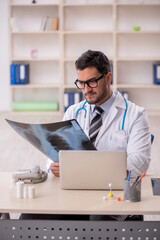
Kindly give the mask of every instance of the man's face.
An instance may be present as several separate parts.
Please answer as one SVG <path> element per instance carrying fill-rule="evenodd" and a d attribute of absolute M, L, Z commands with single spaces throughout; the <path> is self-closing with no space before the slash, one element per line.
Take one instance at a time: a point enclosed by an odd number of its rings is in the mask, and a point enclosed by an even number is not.
<path fill-rule="evenodd" d="M 111 96 L 110 83 L 112 77 L 111 73 L 108 73 L 108 74 L 97 82 L 98 84 L 99 85 L 95 88 L 93 88 L 89 87 L 86 83 L 84 89 L 82 89 L 82 92 L 88 103 L 93 104 L 100 105 L 103 103 Z M 90 79 L 95 79 L 99 78 L 102 74 L 98 72 L 98 70 L 94 67 L 88 67 L 90 68 L 86 68 L 83 70 L 79 70 L 77 71 L 78 79 L 79 80 L 84 82 Z"/>

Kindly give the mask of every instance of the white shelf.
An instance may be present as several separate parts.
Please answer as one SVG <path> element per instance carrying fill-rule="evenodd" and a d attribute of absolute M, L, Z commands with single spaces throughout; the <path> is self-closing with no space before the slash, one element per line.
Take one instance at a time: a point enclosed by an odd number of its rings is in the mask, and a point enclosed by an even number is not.
<path fill-rule="evenodd" d="M 160 85 L 150 84 L 137 84 L 139 83 L 135 84 L 125 84 L 121 83 L 123 84 L 117 84 L 117 88 L 120 89 L 120 88 L 125 89 L 125 88 L 128 89 L 145 89 L 143 90 L 148 89 L 154 89 L 152 90 L 159 88 L 160 90 Z"/>
<path fill-rule="evenodd" d="M 130 3 L 118 3 L 115 5 L 120 6 L 126 6 L 130 7 L 135 6 L 142 7 L 146 6 L 144 7 L 148 6 L 147 7 L 155 6 L 159 6 L 158 0 L 157 3 L 149 2 L 151 3 L 135 3 L 137 2 L 133 3 L 134 2 Z"/>
<path fill-rule="evenodd" d="M 129 31 L 116 31 L 116 34 L 120 34 L 118 35 L 123 34 L 121 35 L 126 34 L 126 35 L 129 34 L 127 35 L 133 34 L 138 35 L 145 34 L 143 35 L 152 34 L 160 34 L 160 32 L 158 31 L 140 31 L 142 30 L 138 31 L 131 30 Z"/>
<path fill-rule="evenodd" d="M 33 89 L 36 88 L 34 89 L 39 88 L 43 88 L 41 89 L 46 88 L 51 88 L 56 89 L 54 88 L 59 88 L 62 86 L 59 84 L 55 84 L 49 83 L 51 84 L 46 84 L 42 83 L 44 84 L 26 84 L 22 85 L 24 84 L 20 85 L 14 85 L 10 86 L 14 89 L 17 89 L 15 88 L 20 89 L 29 88 Z"/>
<path fill-rule="evenodd" d="M 18 58 L 11 57 L 11 61 L 16 62 L 42 62 L 46 61 L 44 62 L 51 61 L 58 61 L 61 59 L 59 58 L 40 58 L 38 57 L 34 58 L 30 58 L 16 57 Z"/>
<path fill-rule="evenodd" d="M 71 57 L 69 58 L 64 58 L 63 61 L 66 62 L 75 62 L 77 59 L 77 57 Z M 107 58 L 108 57 L 111 62 L 113 60 L 113 56 L 109 56 L 108 54 Z"/>
<path fill-rule="evenodd" d="M 85 7 L 95 7 L 99 6 L 97 7 L 101 6 L 105 7 L 108 6 L 112 7 L 112 4 L 107 3 L 109 4 L 106 3 L 106 4 L 101 3 L 103 4 L 96 3 L 98 4 L 91 4 L 93 3 L 88 4 L 90 3 L 82 4 L 78 4 L 74 3 L 76 4 L 64 4 L 61 6 L 66 7 L 82 7 L 80 6 Z"/>
<path fill-rule="evenodd" d="M 34 8 L 43 7 L 57 6 L 60 6 L 57 4 L 11 4 L 11 7 L 36 7 Z"/>
<path fill-rule="evenodd" d="M 92 34 L 97 34 L 95 35 L 100 34 L 105 34 L 105 35 L 109 34 L 113 34 L 113 32 L 111 31 L 97 31 L 99 30 L 93 31 L 86 31 L 88 30 L 84 31 L 80 31 L 76 30 L 78 31 L 74 30 L 76 31 L 64 31 L 63 34 L 70 35 L 78 34 L 82 34 L 83 36 L 83 34 L 87 35 Z"/>
<path fill-rule="evenodd" d="M 29 6 L 34 7 L 38 7 L 49 6 L 47 7 L 54 6 L 59 6 L 60 2 L 60 0 L 36 0 L 36 3 L 32 3 L 32 0 L 9 0 L 10 2 L 10 6 L 13 7 L 29 7 L 27 6 L 31 7 Z"/>
<path fill-rule="evenodd" d="M 67 5 L 68 6 L 79 6 L 84 5 L 82 6 L 91 5 L 95 5 L 93 6 L 102 5 L 111 5 L 112 7 L 113 1 L 114 0 L 75 0 L 77 1 L 73 0 L 62 0 L 62 2 L 63 6 Z"/>
<path fill-rule="evenodd" d="M 71 89 L 76 92 L 74 82 L 77 76 L 74 64 L 77 58 L 85 51 L 90 49 L 103 51 L 107 56 L 113 65 L 113 80 L 112 89 L 128 92 L 130 100 L 146 108 L 147 112 L 150 116 L 160 116 L 160 108 L 158 103 L 160 102 L 160 85 L 153 85 L 153 64 L 160 63 L 160 2 L 156 0 L 131 1 L 119 0 L 37 0 L 37 4 L 30 4 L 31 0 L 20 0 L 13 0 L 9 5 L 10 17 L 18 19 L 18 31 L 12 31 L 9 28 L 10 40 L 10 62 L 15 63 L 26 63 L 30 64 L 30 84 L 26 85 L 19 85 L 11 86 L 11 105 L 14 100 L 45 100 L 58 101 L 59 105 L 59 111 L 55 114 L 63 116 L 63 97 L 64 91 Z M 39 31 L 43 16 L 54 16 L 59 18 L 59 28 L 55 31 Z M 31 50 L 38 49 L 38 54 L 36 58 L 31 58 Z M 140 31 L 134 31 L 132 26 L 141 26 Z"/>
<path fill-rule="evenodd" d="M 132 56 L 128 57 L 120 57 L 116 58 L 116 61 L 160 61 L 160 58 L 158 57 L 139 57 Z"/>
<path fill-rule="evenodd" d="M 17 31 L 13 32 L 12 30 L 11 34 L 14 35 L 25 35 L 34 34 L 32 35 L 37 34 L 59 34 L 60 32 L 56 30 L 52 31 L 29 31 L 31 32 L 27 31 L 23 31 L 15 32 Z"/>

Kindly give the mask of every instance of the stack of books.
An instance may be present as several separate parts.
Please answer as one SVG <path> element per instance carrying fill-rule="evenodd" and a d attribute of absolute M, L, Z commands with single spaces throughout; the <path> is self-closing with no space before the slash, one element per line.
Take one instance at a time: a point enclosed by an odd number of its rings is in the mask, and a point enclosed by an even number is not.
<path fill-rule="evenodd" d="M 56 17 L 43 17 L 42 21 L 41 22 L 40 31 L 51 31 L 58 30 L 58 18 Z"/>

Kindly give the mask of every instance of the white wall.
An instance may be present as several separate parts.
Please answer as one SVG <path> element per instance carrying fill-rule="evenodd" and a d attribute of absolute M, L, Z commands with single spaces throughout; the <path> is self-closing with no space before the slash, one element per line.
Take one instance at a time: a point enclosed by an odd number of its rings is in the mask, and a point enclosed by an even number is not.
<path fill-rule="evenodd" d="M 5 111 L 9 110 L 9 75 L 8 58 L 9 60 L 8 53 L 8 9 L 7 0 L 0 0 L 0 111 Z"/>

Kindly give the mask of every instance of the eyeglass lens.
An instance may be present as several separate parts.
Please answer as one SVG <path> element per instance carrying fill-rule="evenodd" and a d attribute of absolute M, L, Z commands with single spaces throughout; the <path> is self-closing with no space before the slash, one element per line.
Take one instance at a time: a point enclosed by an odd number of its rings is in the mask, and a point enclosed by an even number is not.
<path fill-rule="evenodd" d="M 105 75 L 104 75 L 100 76 L 100 77 L 96 79 L 92 79 L 84 82 L 82 81 L 76 80 L 75 82 L 76 86 L 80 89 L 84 89 L 85 88 L 85 84 L 89 85 L 88 86 L 92 88 L 96 88 L 98 85 L 98 80 L 102 79 Z"/>

